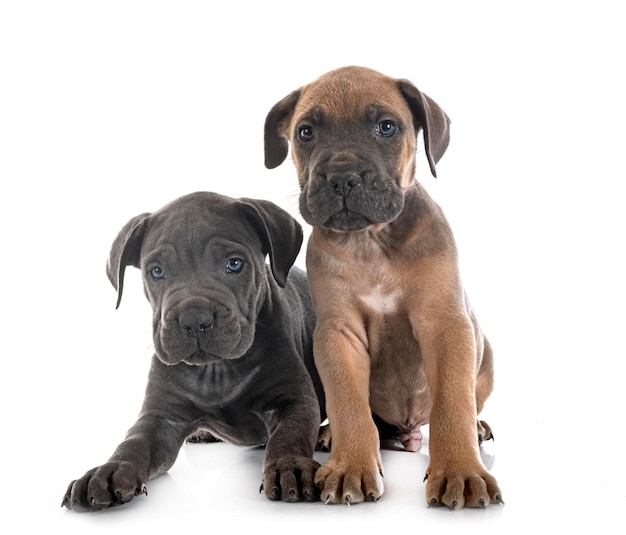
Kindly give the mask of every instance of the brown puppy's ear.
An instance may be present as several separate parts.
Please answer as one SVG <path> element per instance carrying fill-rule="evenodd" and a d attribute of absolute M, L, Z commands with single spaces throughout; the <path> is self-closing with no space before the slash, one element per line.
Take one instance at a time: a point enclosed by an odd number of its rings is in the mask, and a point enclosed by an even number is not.
<path fill-rule="evenodd" d="M 279 286 L 285 287 L 288 274 L 300 250 L 303 239 L 303 232 L 300 224 L 287 212 L 270 201 L 242 198 L 238 205 L 245 216 L 255 229 L 262 241 L 264 254 L 269 254 L 272 273 Z"/>
<path fill-rule="evenodd" d="M 135 267 L 139 267 L 140 250 L 145 232 L 145 220 L 151 213 L 144 213 L 133 218 L 127 222 L 119 232 L 112 245 L 106 269 L 108 277 L 114 287 L 118 293 L 116 308 L 118 308 L 121 302 L 123 287 L 125 267 L 131 265 Z"/>
<path fill-rule="evenodd" d="M 289 133 L 284 131 L 288 125 L 301 94 L 301 89 L 295 90 L 273 106 L 266 118 L 264 130 L 265 160 L 265 166 L 269 169 L 273 169 L 279 165 L 284 161 L 288 154 L 289 145 L 288 140 Z"/>
<path fill-rule="evenodd" d="M 420 91 L 409 80 L 396 80 L 397 86 L 408 104 L 416 123 L 416 133 L 419 132 L 419 127 L 423 129 L 426 154 L 432 174 L 436 178 L 436 170 L 435 165 L 441 158 L 447 149 L 450 138 L 450 120 L 441 107 L 429 97 Z"/>

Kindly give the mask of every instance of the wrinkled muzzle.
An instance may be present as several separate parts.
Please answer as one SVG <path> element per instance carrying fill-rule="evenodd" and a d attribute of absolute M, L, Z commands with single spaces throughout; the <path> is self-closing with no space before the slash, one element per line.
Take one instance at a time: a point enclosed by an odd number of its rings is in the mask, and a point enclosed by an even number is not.
<path fill-rule="evenodd" d="M 371 225 L 390 222 L 400 214 L 404 205 L 404 196 L 402 190 L 398 185 L 400 178 L 393 176 L 382 167 L 370 159 L 351 151 L 323 154 L 310 166 L 300 197 L 300 210 L 305 221 L 314 226 L 322 226 L 336 230 L 349 231 L 360 230 Z"/>
<path fill-rule="evenodd" d="M 154 319 L 154 339 L 157 356 L 164 364 L 173 365 L 182 362 L 192 365 L 203 365 L 223 359 L 234 359 L 240 357 L 247 352 L 254 338 L 254 321 L 250 321 L 239 309 L 235 300 L 224 298 L 227 296 L 203 295 L 195 294 L 178 299 L 165 301 L 160 313 Z"/>

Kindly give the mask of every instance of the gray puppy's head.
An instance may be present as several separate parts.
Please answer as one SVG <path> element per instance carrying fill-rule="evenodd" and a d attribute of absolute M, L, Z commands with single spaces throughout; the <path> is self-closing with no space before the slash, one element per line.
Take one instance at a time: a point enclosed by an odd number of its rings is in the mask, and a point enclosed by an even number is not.
<path fill-rule="evenodd" d="M 194 365 L 202 365 L 222 359 L 238 358 L 247 352 L 255 338 L 256 320 L 271 284 L 285 285 L 289 271 L 301 247 L 303 229 L 289 214 L 271 202 L 251 199 L 234 199 L 213 193 L 199 192 L 179 198 L 154 213 L 143 213 L 133 218 L 121 229 L 112 246 L 107 267 L 109 279 L 118 292 L 118 307 L 121 301 L 126 265 L 141 269 L 145 293 L 153 308 L 153 336 L 157 357 L 166 364 L 173 365 L 182 362 Z M 269 254 L 271 273 L 269 277 L 265 259 Z"/>

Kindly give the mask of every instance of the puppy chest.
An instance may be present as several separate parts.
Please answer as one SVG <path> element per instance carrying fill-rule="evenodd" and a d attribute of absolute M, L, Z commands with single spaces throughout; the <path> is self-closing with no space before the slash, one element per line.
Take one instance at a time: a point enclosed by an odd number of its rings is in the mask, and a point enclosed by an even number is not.
<path fill-rule="evenodd" d="M 369 313 L 386 315 L 396 313 L 399 308 L 401 295 L 398 289 L 387 289 L 381 283 L 376 285 L 368 289 L 363 290 L 358 297 L 361 304 Z"/>

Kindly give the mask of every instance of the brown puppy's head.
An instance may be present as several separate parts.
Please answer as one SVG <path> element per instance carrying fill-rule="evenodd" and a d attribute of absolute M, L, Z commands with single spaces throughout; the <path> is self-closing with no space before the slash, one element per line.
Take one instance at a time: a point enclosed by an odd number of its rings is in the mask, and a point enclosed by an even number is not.
<path fill-rule="evenodd" d="M 360 67 L 345 67 L 325 74 L 317 80 L 293 92 L 276 104 L 268 114 L 265 125 L 265 164 L 270 169 L 281 164 L 287 156 L 290 142 L 301 190 L 299 211 L 309 224 L 341 231 L 352 231 L 393 221 L 402 212 L 405 192 L 414 182 L 417 135 L 422 129 L 426 153 L 432 173 L 436 176 L 435 165 L 445 152 L 449 141 L 449 119 L 440 107 L 408 81 L 393 79 L 372 70 Z"/>

